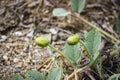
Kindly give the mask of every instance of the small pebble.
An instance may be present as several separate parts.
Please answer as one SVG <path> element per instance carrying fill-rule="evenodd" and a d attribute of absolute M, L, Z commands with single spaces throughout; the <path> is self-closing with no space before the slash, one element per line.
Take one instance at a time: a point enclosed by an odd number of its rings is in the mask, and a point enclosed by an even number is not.
<path fill-rule="evenodd" d="M 16 34 L 14 35 L 18 36 L 22 36 L 24 34 L 20 31 L 18 31 L 14 33 Z"/>
<path fill-rule="evenodd" d="M 47 18 L 43 18 L 42 21 L 45 22 L 49 21 L 51 19 Z"/>
<path fill-rule="evenodd" d="M 35 61 L 37 60 L 32 60 L 33 63 L 37 62 Z"/>
<path fill-rule="evenodd" d="M 3 59 L 7 61 L 8 59 L 7 55 L 5 55 L 4 54 Z"/>
<path fill-rule="evenodd" d="M 26 61 L 25 62 L 29 63 L 30 61 L 30 59 L 26 59 Z"/>
<path fill-rule="evenodd" d="M 20 60 L 18 58 L 14 58 L 13 62 L 16 63 Z"/>
<path fill-rule="evenodd" d="M 58 39 L 58 35 L 55 35 L 52 37 L 53 41 L 59 40 Z"/>
<path fill-rule="evenodd" d="M 5 8 L 3 7 L 4 8 L 0 8 L 0 15 L 4 13 L 5 12 Z"/>
<path fill-rule="evenodd" d="M 54 28 L 51 28 L 50 31 L 52 34 L 57 34 L 58 32 L 59 31 Z"/>
<path fill-rule="evenodd" d="M 1 42 L 6 40 L 7 38 L 7 36 L 3 35 L 2 34 L 0 41 Z"/>
<path fill-rule="evenodd" d="M 27 35 L 27 37 L 31 38 L 32 37 L 33 37 L 34 30 L 30 31 Z"/>
<path fill-rule="evenodd" d="M 35 49 L 34 52 L 37 53 L 40 51 L 37 49 Z"/>
<path fill-rule="evenodd" d="M 22 67 L 24 65 L 22 64 L 24 63 L 20 62 L 15 66 L 18 67 Z"/>
<path fill-rule="evenodd" d="M 33 1 L 27 6 L 30 8 L 36 6 L 39 2 L 39 0 L 37 1 Z"/>
<path fill-rule="evenodd" d="M 3 35 L 2 34 L 1 39 L 7 39 L 7 36 Z"/>
<path fill-rule="evenodd" d="M 19 67 L 16 67 L 15 70 L 17 72 L 21 72 L 23 70 Z"/>

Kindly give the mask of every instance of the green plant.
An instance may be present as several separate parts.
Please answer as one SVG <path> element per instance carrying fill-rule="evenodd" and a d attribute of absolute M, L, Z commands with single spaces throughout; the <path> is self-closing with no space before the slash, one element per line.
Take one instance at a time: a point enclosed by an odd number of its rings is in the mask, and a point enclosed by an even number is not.
<path fill-rule="evenodd" d="M 120 13 L 119 13 L 116 20 L 116 29 L 119 34 L 120 34 Z"/>
<path fill-rule="evenodd" d="M 74 1 L 76 0 L 71 0 L 71 6 L 72 10 L 77 11 L 75 12 L 81 13 L 84 8 L 86 1 L 87 0 L 78 0 Z"/>
<path fill-rule="evenodd" d="M 100 55 L 99 56 L 100 52 L 99 54 L 99 49 L 101 41 L 101 36 L 98 30 L 94 29 L 89 32 L 88 33 L 88 34 L 85 39 L 85 42 L 81 40 L 80 41 L 80 36 L 78 34 L 70 36 L 67 40 L 67 42 L 64 47 L 64 52 L 61 51 L 57 49 L 53 46 L 50 44 L 48 45 L 49 49 L 51 49 L 57 52 L 66 59 L 67 59 L 70 64 L 73 68 L 75 70 L 77 69 L 78 73 L 80 70 L 80 72 L 86 70 L 90 69 L 92 66 L 96 65 L 95 63 L 98 59 Z M 87 54 L 87 56 L 90 60 L 90 64 L 85 66 L 82 68 L 78 69 L 80 67 L 76 67 L 78 66 L 83 53 L 83 51 L 81 54 L 80 47 L 83 47 Z M 58 66 L 62 67 L 63 66 L 57 65 Z"/>
<path fill-rule="evenodd" d="M 113 74 L 112 76 L 107 79 L 109 80 L 119 80 L 120 78 L 120 74 Z"/>
<path fill-rule="evenodd" d="M 15 74 L 13 78 L 11 79 L 14 80 L 24 80 L 24 78 L 19 74 Z"/>
<path fill-rule="evenodd" d="M 57 67 L 59 68 L 55 68 L 50 71 L 48 75 L 49 76 L 45 76 L 42 72 L 41 74 L 39 71 L 34 70 L 30 70 L 26 71 L 25 76 L 25 78 L 24 78 L 19 74 L 15 74 L 12 79 L 13 80 L 60 80 L 61 78 L 62 72 L 61 68 Z"/>
<path fill-rule="evenodd" d="M 61 11 L 61 15 L 62 13 L 65 14 L 63 17 L 65 16 L 73 16 L 73 17 L 77 18 L 86 24 L 91 27 L 94 28 L 99 31 L 98 33 L 96 33 L 94 34 L 94 31 L 91 31 L 91 34 L 87 34 L 90 35 L 90 36 L 89 36 L 86 38 L 85 43 L 83 41 L 80 41 L 81 44 L 84 46 L 84 48 L 86 50 L 87 55 L 91 61 L 90 66 L 95 66 L 96 69 L 97 69 L 100 76 L 102 78 L 102 62 L 106 60 L 106 58 L 103 58 L 103 57 L 102 58 L 100 52 L 98 51 L 99 50 L 100 44 L 101 41 L 100 41 L 101 39 L 100 39 L 101 37 L 98 37 L 101 36 L 99 32 L 101 32 L 104 35 L 109 38 L 112 39 L 113 41 L 110 41 L 113 42 L 113 43 L 118 45 L 120 44 L 120 40 L 119 39 L 117 39 L 116 38 L 100 28 L 98 26 L 94 25 L 88 21 L 81 16 L 80 15 L 81 12 L 84 8 L 86 0 L 71 0 L 71 7 L 72 7 L 72 9 L 69 8 L 67 8 L 64 6 L 58 3 L 55 0 L 49 0 L 53 4 L 60 8 L 55 8 L 56 9 L 56 11 L 55 10 L 53 10 L 53 13 L 55 13 L 53 14 L 54 16 L 59 16 L 59 14 L 55 14 L 57 11 Z M 118 33 L 120 33 L 120 14 L 119 13 L 116 20 L 116 29 Z M 118 49 L 113 50 L 110 54 L 110 57 L 112 57 L 118 53 L 119 53 L 119 50 Z M 91 34 L 93 35 L 96 36 L 95 38 L 91 38 Z M 96 61 L 99 61 L 98 64 L 95 65 L 95 63 Z M 62 8 L 63 10 L 67 10 L 65 12 L 62 12 Z M 68 13 L 69 12 L 69 14 L 65 14 L 65 13 Z M 90 42 L 93 40 L 93 43 Z M 61 8 L 61 10 L 58 9 Z M 96 35 L 98 35 L 97 37 Z M 81 71 L 81 68 L 80 71 Z M 99 41 L 97 42 L 97 41 Z M 90 38 L 91 38 L 91 39 Z M 114 42 L 115 41 L 115 42 Z M 78 70 L 79 71 L 79 70 Z"/>
<path fill-rule="evenodd" d="M 72 67 L 73 71 L 71 73 L 67 78 L 68 80 L 75 75 L 75 79 L 73 80 L 78 80 L 77 75 L 78 77 L 77 73 L 83 73 L 87 75 L 91 80 L 95 80 L 94 76 L 92 76 L 90 72 L 93 69 L 91 68 L 95 68 L 97 69 L 99 74 L 100 74 L 100 78 L 102 78 L 102 65 L 101 56 L 99 50 L 101 43 L 101 33 L 102 33 L 108 37 L 112 39 L 118 43 L 120 43 L 120 41 L 115 38 L 106 32 L 92 24 L 83 18 L 78 15 L 83 9 L 85 5 L 85 1 L 87 0 L 72 0 L 72 10 L 67 9 L 60 5 L 59 6 L 63 8 L 57 8 L 53 10 L 53 15 L 58 16 L 64 16 L 72 14 L 73 16 L 77 17 L 87 24 L 88 25 L 94 28 L 89 33 L 88 31 L 86 38 L 85 36 L 85 41 L 84 41 L 80 39 L 80 35 L 76 34 L 71 36 L 68 38 L 66 44 L 65 42 L 64 50 L 62 51 L 59 50 L 52 45 L 51 45 L 49 40 L 47 38 L 41 37 L 37 38 L 35 41 L 37 45 L 44 48 L 45 47 L 47 47 L 49 51 L 49 53 L 52 59 L 56 66 L 56 68 L 52 69 L 46 77 L 45 74 L 43 74 L 37 71 L 31 70 L 26 72 L 25 77 L 25 79 L 30 80 L 40 80 L 38 79 L 45 80 L 61 80 L 63 77 L 64 76 L 69 74 L 65 72 L 62 65 L 60 65 L 60 58 L 58 61 L 58 56 L 54 55 L 53 52 L 54 51 L 55 51 L 60 54 L 60 56 L 64 57 L 64 59 L 65 59 L 69 62 L 69 66 Z M 81 59 L 84 53 L 86 53 L 86 58 L 90 59 L 89 60 L 89 64 L 86 65 L 82 67 L 79 67 Z M 23 77 L 18 74 L 16 74 L 13 78 L 13 80 L 23 80 Z M 112 77 L 108 79 L 111 80 L 115 77 L 119 78 L 117 77 L 120 75 L 115 75 Z M 50 0 L 51 2 L 56 4 L 58 6 L 58 5 L 54 0 Z M 77 12 L 74 12 L 75 11 Z M 82 49 L 84 50 L 81 50 Z"/>
<path fill-rule="evenodd" d="M 63 66 L 59 65 L 59 61 L 55 60 L 58 57 L 56 56 L 52 53 L 52 51 L 55 51 L 58 53 L 68 61 L 72 67 L 73 67 L 74 71 L 80 72 L 86 70 L 86 71 L 92 67 L 94 64 L 95 66 L 95 61 L 98 60 L 99 52 L 99 48 L 101 41 L 101 36 L 98 30 L 94 29 L 89 32 L 88 33 L 88 34 L 85 39 L 85 42 L 81 40 L 79 35 L 77 34 L 70 36 L 67 40 L 67 42 L 64 47 L 64 52 L 61 51 L 57 49 L 49 43 L 50 41 L 46 38 L 42 37 L 38 37 L 35 41 L 38 46 L 42 47 L 45 46 L 43 47 L 48 47 L 49 51 L 51 51 L 51 52 L 49 52 L 54 61 L 57 68 L 53 69 L 48 75 L 46 79 L 45 76 L 41 73 L 37 71 L 31 70 L 26 72 L 25 76 L 27 80 L 40 80 L 38 79 L 47 80 L 60 80 L 62 77 L 62 67 Z M 79 69 L 78 65 L 79 65 L 83 52 L 80 49 L 80 47 L 83 47 L 87 54 L 87 56 L 90 60 L 90 64 L 85 66 L 84 67 Z M 24 79 L 22 78 L 21 78 L 19 74 L 19 77 L 17 74 L 18 79 L 20 77 L 20 80 Z M 13 78 L 13 80 L 16 80 L 16 74 Z M 45 39 L 44 41 L 42 40 Z"/>

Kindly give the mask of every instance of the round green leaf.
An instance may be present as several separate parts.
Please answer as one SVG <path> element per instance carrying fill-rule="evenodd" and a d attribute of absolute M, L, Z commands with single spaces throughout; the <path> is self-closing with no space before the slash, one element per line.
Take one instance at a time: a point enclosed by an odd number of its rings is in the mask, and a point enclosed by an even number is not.
<path fill-rule="evenodd" d="M 46 80 L 44 75 L 38 71 L 34 70 L 31 70 L 27 71 L 25 75 L 27 80 Z"/>
<path fill-rule="evenodd" d="M 66 42 L 64 49 L 64 53 L 69 60 L 73 63 L 78 63 L 80 59 L 81 55 L 80 50 L 80 44 L 78 43 L 74 45 L 70 45 L 67 43 Z"/>
<path fill-rule="evenodd" d="M 24 80 L 24 78 L 19 74 L 15 74 L 12 79 L 13 80 Z"/>
<path fill-rule="evenodd" d="M 71 13 L 62 8 L 55 8 L 52 13 L 53 13 L 54 16 L 59 16 L 57 17 L 61 16 L 65 16 Z"/>
<path fill-rule="evenodd" d="M 85 43 L 88 50 L 92 55 L 96 55 L 94 54 L 98 53 L 101 43 L 101 35 L 99 31 L 95 29 L 91 30 L 91 31 L 87 33 L 87 37 L 85 39 Z"/>
<path fill-rule="evenodd" d="M 74 11 L 75 11 L 80 13 L 84 8 L 86 0 L 72 0 L 71 3 L 72 1 L 71 6 Z"/>
<path fill-rule="evenodd" d="M 61 68 L 57 67 L 59 68 L 55 68 L 50 71 L 47 77 L 47 80 L 61 80 L 62 76 L 62 72 Z"/>

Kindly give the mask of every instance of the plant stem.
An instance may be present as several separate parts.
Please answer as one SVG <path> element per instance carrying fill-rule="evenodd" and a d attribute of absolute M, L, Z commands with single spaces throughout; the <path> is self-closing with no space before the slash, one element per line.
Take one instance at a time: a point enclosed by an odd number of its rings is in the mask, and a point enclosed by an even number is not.
<path fill-rule="evenodd" d="M 68 76 L 68 80 L 73 76 L 74 76 L 75 73 L 82 72 L 85 70 L 89 70 L 89 66 L 86 66 L 78 69 Z"/>
<path fill-rule="evenodd" d="M 76 69 L 74 70 L 75 74 L 74 73 L 75 76 L 75 80 L 78 80 L 78 75 L 76 71 L 78 70 Z"/>
<path fill-rule="evenodd" d="M 90 64 L 90 67 L 93 67 L 97 59 L 101 56 L 99 51 L 97 54 L 96 52 L 97 56 L 94 55 L 93 59 Z"/>
<path fill-rule="evenodd" d="M 87 55 L 91 61 L 92 59 L 92 57 L 87 48 L 83 41 L 79 40 L 79 42 L 84 48 L 87 53 Z"/>
<path fill-rule="evenodd" d="M 57 52 L 62 56 L 66 58 L 74 69 L 76 69 L 76 66 L 64 55 L 62 51 L 61 53 L 61 51 L 57 49 L 53 46 L 49 44 L 49 47 L 56 51 Z"/>
<path fill-rule="evenodd" d="M 120 40 L 117 39 L 111 35 L 100 28 L 94 25 L 88 21 L 83 18 L 84 17 L 79 16 L 79 14 L 78 13 L 72 14 L 71 12 L 72 15 L 78 18 L 85 23 L 90 26 L 96 29 L 106 36 L 117 42 L 119 45 L 120 41 Z"/>
<path fill-rule="evenodd" d="M 84 73 L 92 80 L 96 80 L 90 73 L 88 70 L 85 70 Z"/>

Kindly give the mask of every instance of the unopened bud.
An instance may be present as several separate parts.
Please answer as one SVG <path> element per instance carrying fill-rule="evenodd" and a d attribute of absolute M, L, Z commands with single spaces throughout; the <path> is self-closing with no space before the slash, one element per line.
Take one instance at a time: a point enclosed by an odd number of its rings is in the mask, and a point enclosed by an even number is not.
<path fill-rule="evenodd" d="M 37 37 L 35 41 L 37 45 L 41 47 L 45 47 L 48 46 L 48 45 L 50 42 L 48 38 L 42 37 L 38 37 L 38 39 Z"/>
<path fill-rule="evenodd" d="M 70 36 L 67 40 L 68 44 L 70 45 L 74 45 L 78 43 L 80 39 L 80 36 L 78 34 L 74 34 L 76 35 Z"/>

